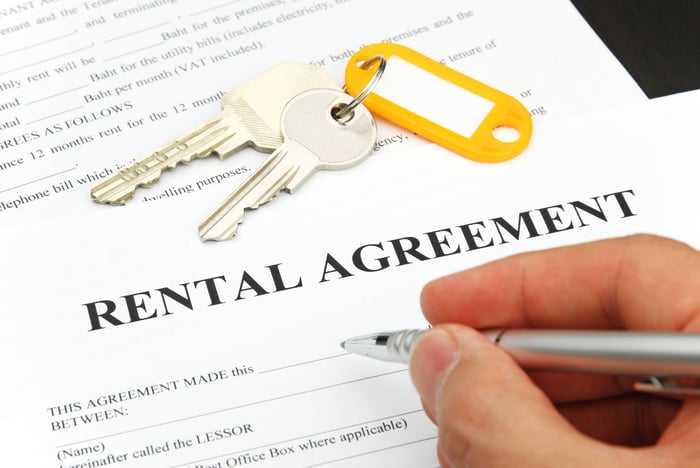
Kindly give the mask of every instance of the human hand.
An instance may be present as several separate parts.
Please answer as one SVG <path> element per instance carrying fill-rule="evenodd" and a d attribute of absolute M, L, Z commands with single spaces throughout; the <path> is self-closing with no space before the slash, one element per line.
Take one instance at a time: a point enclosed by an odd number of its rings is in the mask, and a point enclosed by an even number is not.
<path fill-rule="evenodd" d="M 425 287 L 420 298 L 425 316 L 436 327 L 422 334 L 411 355 L 410 373 L 428 415 L 439 427 L 438 456 L 443 467 L 476 466 L 530 467 L 563 466 L 700 466 L 700 398 L 683 401 L 632 392 L 633 378 L 624 377 L 524 371 L 504 352 L 473 329 L 504 328 L 609 329 L 655 330 L 700 332 L 700 253 L 684 244 L 658 237 L 639 235 L 513 256 L 436 280 Z"/>

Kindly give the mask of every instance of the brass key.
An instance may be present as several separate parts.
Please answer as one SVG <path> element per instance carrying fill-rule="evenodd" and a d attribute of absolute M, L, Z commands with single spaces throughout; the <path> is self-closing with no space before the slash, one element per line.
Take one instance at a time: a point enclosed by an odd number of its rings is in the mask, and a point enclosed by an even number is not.
<path fill-rule="evenodd" d="M 179 163 L 187 163 L 195 159 L 217 154 L 222 160 L 248 145 L 259 151 L 269 153 L 281 145 L 280 117 L 285 104 L 298 94 L 311 89 L 324 88 L 341 89 L 333 79 L 321 68 L 304 64 L 288 62 L 276 66 L 224 95 L 222 99 L 222 111 L 209 121 L 140 160 L 134 162 L 113 175 L 95 184 L 91 191 L 92 199 L 98 203 L 121 204 L 133 195 L 137 187 L 149 186 L 158 180 L 163 170 L 175 168 Z"/>

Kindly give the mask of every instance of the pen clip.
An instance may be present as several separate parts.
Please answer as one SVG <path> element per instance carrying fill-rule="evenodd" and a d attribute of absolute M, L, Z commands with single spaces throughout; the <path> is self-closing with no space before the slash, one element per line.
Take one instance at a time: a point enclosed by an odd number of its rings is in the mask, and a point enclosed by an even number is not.
<path fill-rule="evenodd" d="M 680 386 L 675 384 L 670 378 L 666 377 L 650 376 L 650 377 L 634 383 L 634 389 L 637 391 L 663 396 L 683 398 L 684 397 L 700 397 L 700 387 L 686 386 Z"/>

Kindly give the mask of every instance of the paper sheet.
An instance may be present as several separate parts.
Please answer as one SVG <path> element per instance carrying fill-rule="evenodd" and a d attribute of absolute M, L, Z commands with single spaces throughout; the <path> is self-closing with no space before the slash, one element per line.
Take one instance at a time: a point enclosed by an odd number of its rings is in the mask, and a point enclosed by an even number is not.
<path fill-rule="evenodd" d="M 4 60 L 0 72 L 0 228 L 110 208 L 90 202 L 89 187 L 134 159 L 141 158 L 217 114 L 221 95 L 284 60 L 321 65 L 341 84 L 347 59 L 364 44 L 386 41 L 400 42 L 523 101 L 536 122 L 645 99 L 641 91 L 568 2 L 523 3 L 514 0 L 497 6 L 487 1 L 442 1 L 426 6 L 415 2 L 355 0 L 335 1 L 150 1 L 109 1 L 89 2 L 66 0 L 59 2 L 11 2 L 0 7 L 0 55 Z M 166 173 L 154 187 L 138 190 L 128 204 L 207 193 L 207 214 L 265 158 L 250 148 L 222 162 L 212 157 Z M 384 152 L 424 145 L 424 140 L 382 121 L 376 150 Z"/>
<path fill-rule="evenodd" d="M 0 364 L 5 382 L 0 391 L 0 438 L 3 442 L 2 464 L 59 467 L 116 466 L 436 466 L 436 430 L 423 413 L 404 366 L 347 355 L 338 344 L 350 336 L 391 329 L 426 326 L 417 302 L 421 286 L 435 277 L 517 252 L 643 231 L 671 236 L 697 245 L 699 227 L 689 219 L 696 193 L 697 162 L 566 1 L 534 5 L 510 1 L 507 14 L 489 2 L 438 2 L 426 17 L 424 6 L 392 1 L 296 2 L 274 0 L 261 2 L 64 2 L 40 5 L 35 1 L 0 7 L 3 52 L 13 66 L 0 75 L 0 120 L 4 125 L 0 161 L 24 158 L 24 163 L 0 170 L 0 200 L 6 204 L 46 189 L 49 196 L 0 211 L 3 270 L 0 299 L 5 324 L 0 330 Z M 352 170 L 314 175 L 294 196 L 285 194 L 246 216 L 235 239 L 224 243 L 201 243 L 195 225 L 242 177 L 234 176 L 199 189 L 197 182 L 240 167 L 253 168 L 265 157 L 249 149 L 227 161 L 202 161 L 169 174 L 122 209 L 93 205 L 79 180 L 150 150 L 213 114 L 219 105 L 209 98 L 284 59 L 320 64 L 340 80 L 349 53 L 363 44 L 387 39 L 400 41 L 524 100 L 536 122 L 531 146 L 520 156 L 503 164 L 478 164 L 422 141 L 382 121 L 376 154 Z M 47 135 L 44 129 L 120 106 L 120 112 Z M 89 137 L 93 140 L 55 153 L 50 148 Z M 59 73 L 57 61 L 75 62 L 75 70 Z M 193 193 L 168 195 L 190 185 Z M 33 161 L 30 153 L 39 149 L 46 155 Z M 49 77 L 27 81 L 47 69 Z M 53 16 L 40 27 L 36 18 Z M 117 87 L 133 87 L 117 95 Z"/>
<path fill-rule="evenodd" d="M 419 290 L 429 279 L 512 253 L 637 232 L 653 232 L 697 243 L 699 226 L 687 221 L 698 192 L 690 177 L 678 178 L 679 167 L 693 174 L 698 164 L 649 106 L 643 105 L 542 122 L 527 154 L 501 165 L 476 165 L 433 145 L 379 155 L 350 171 L 317 175 L 295 195 L 284 194 L 246 217 L 237 237 L 225 243 L 200 243 L 190 219 L 182 215 L 198 197 L 166 201 L 155 211 L 149 204 L 57 222 L 43 227 L 4 231 L 4 270 L 12 273 L 0 286 L 0 298 L 6 324 L 0 331 L 0 360 L 5 377 L 0 435 L 5 442 L 4 463 L 64 467 L 96 462 L 119 466 L 435 466 L 435 430 L 422 412 L 404 366 L 347 355 L 338 344 L 347 337 L 387 329 L 426 326 L 418 307 Z M 348 196 L 359 183 L 364 189 Z"/>

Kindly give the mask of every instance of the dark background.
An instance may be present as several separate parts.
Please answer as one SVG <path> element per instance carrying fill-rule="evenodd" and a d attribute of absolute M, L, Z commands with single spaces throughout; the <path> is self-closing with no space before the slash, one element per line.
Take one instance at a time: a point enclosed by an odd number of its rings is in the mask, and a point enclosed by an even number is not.
<path fill-rule="evenodd" d="M 593 29 L 626 69 L 648 97 L 653 98 L 700 88 L 700 0 L 570 0 Z"/>

